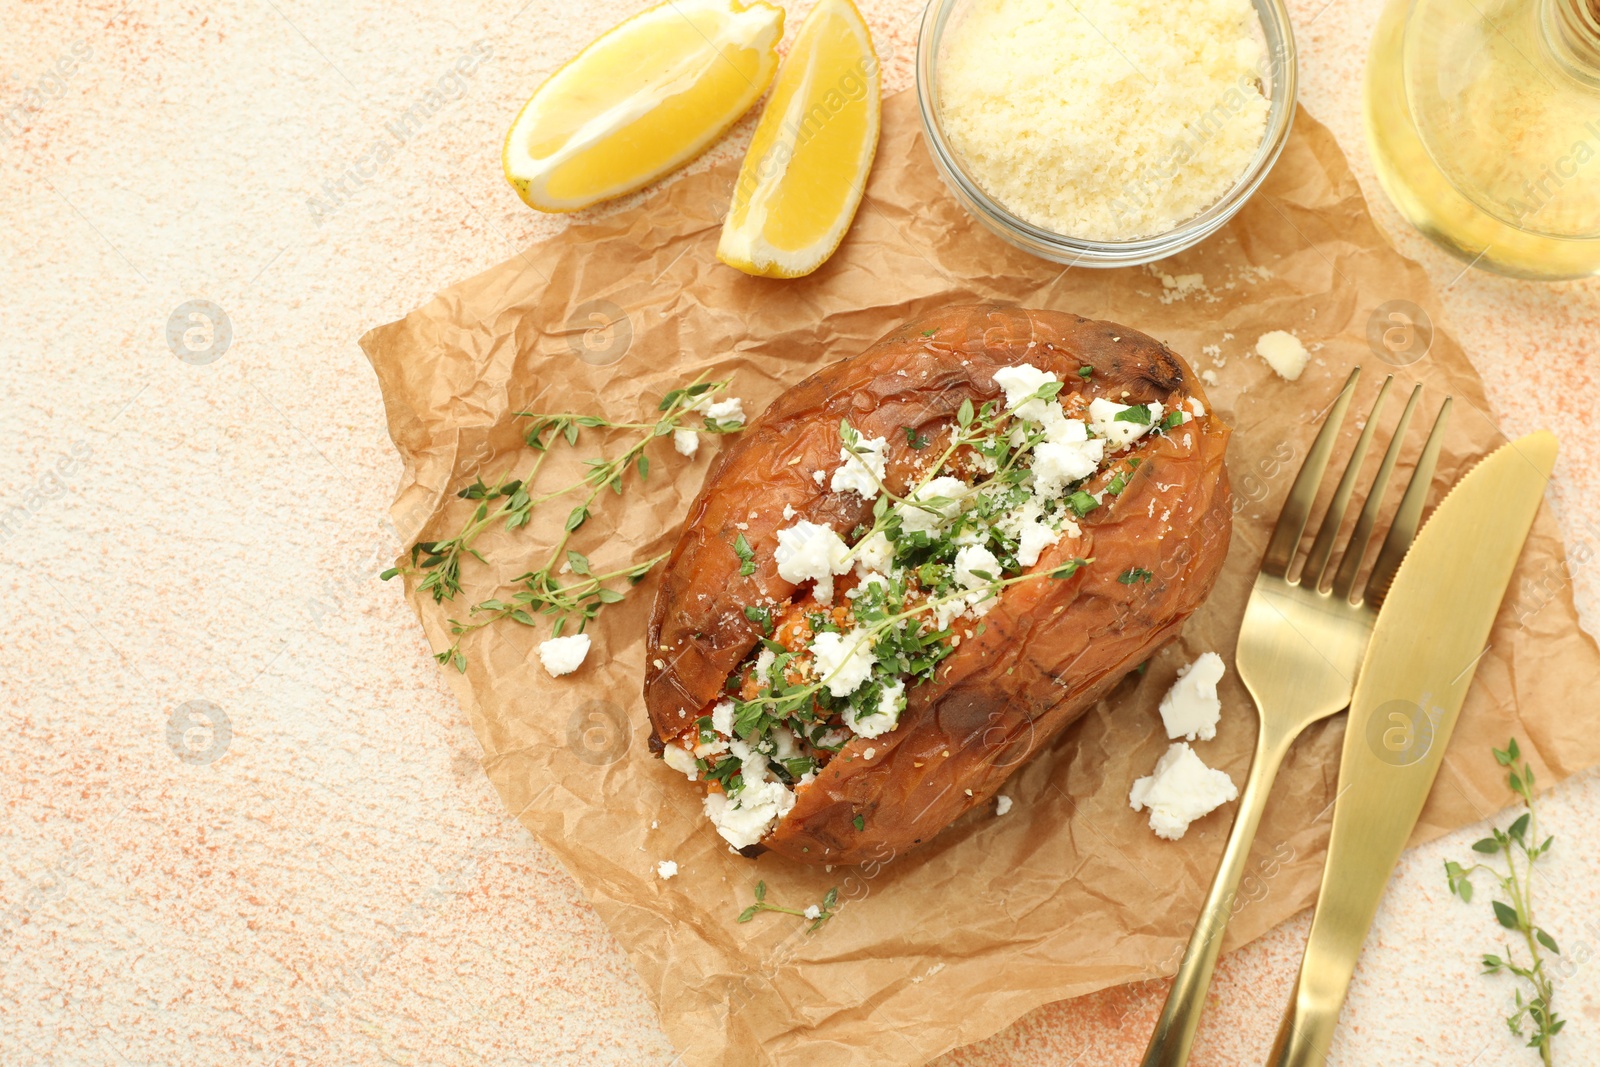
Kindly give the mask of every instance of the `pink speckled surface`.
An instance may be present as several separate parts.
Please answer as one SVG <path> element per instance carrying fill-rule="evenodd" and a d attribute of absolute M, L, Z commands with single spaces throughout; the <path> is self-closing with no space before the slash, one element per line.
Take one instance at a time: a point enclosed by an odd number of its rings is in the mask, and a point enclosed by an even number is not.
<path fill-rule="evenodd" d="M 397 547 L 384 516 L 398 473 L 372 374 L 354 342 L 360 332 L 565 224 L 525 210 L 497 174 L 503 125 L 544 73 L 639 2 L 320 5 L 286 0 L 208 5 L 0 2 L 7 47 L 0 63 L 0 415 L 8 450 L 0 482 L 0 687 L 6 737 L 0 759 L 0 1064 L 664 1064 L 675 1057 L 623 955 L 565 874 L 501 808 L 477 766 L 477 749 L 398 593 L 375 576 Z M 1468 272 L 1405 230 L 1374 186 L 1360 131 L 1359 75 L 1378 0 L 1292 3 L 1302 51 L 1302 101 L 1337 134 L 1397 246 L 1426 265 L 1509 433 L 1554 422 L 1565 448 L 1554 502 L 1569 539 L 1600 546 L 1595 339 L 1600 338 L 1600 280 L 1541 287 Z M 1494 941 L 1485 908 L 1451 901 L 1439 870 L 1479 834 L 1470 828 L 1404 857 L 1358 971 L 1333 1063 L 1531 1064 L 1498 1021 L 1510 983 L 1476 977 L 1475 958 Z M 1559 841 L 1539 891 L 1541 922 L 1560 936 L 1571 964 L 1559 985 L 1565 1063 L 1600 1063 L 1600 778 L 1591 773 L 1554 790 L 1542 816 Z M 1155 982 L 1039 1009 L 992 1039 L 944 1057 L 948 1064 L 1133 1064 L 1165 990 Z M 1258 1063 L 1274 1030 L 1307 923 L 1303 915 L 1222 961 L 1195 1065 Z M 205 366 L 177 360 L 165 339 L 173 308 L 202 298 L 227 311 L 232 345 Z M 885 54 L 888 88 L 908 85 L 917 5 L 899 0 L 863 5 Z M 481 40 L 493 47 L 375 167 L 372 144 Z M 1597 570 L 1592 547 L 1571 579 L 1593 629 Z M 188 733 L 196 701 L 220 724 Z M 713 156 L 739 150 L 748 121 Z"/>

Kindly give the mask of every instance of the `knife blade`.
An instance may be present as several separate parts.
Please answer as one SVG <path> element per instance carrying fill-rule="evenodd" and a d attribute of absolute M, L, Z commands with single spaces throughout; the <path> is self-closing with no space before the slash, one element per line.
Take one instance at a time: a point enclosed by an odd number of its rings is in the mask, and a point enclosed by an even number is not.
<path fill-rule="evenodd" d="M 1383 603 L 1353 696 L 1343 749 L 1329 848 L 1312 925 L 1296 986 L 1267 1062 L 1272 1067 L 1320 1067 L 1325 1061 L 1359 953 L 1392 870 L 1421 812 L 1479 660 L 1488 649 L 1490 630 L 1553 469 L 1558 445 L 1553 434 L 1542 430 L 1503 445 L 1465 475 L 1441 502 L 1405 556 Z"/>

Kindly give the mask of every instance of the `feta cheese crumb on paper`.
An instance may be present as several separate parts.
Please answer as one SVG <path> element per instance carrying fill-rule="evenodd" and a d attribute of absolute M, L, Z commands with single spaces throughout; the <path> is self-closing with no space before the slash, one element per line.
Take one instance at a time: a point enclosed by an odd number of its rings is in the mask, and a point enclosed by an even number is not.
<path fill-rule="evenodd" d="M 580 633 L 573 635 L 545 640 L 538 646 L 538 655 L 545 670 L 551 677 L 560 677 L 579 669 L 590 649 L 591 643 L 589 635 Z"/>
<path fill-rule="evenodd" d="M 1262 335 L 1256 342 L 1256 351 L 1280 377 L 1290 381 L 1298 380 L 1310 356 L 1301 341 L 1291 333 L 1281 330 L 1274 330 Z"/>
<path fill-rule="evenodd" d="M 731 396 L 719 401 L 714 400 L 714 393 L 707 392 L 702 394 L 687 406 L 687 410 L 702 413 L 709 419 L 720 422 L 734 424 L 742 424 L 745 420 L 741 398 Z"/>
<path fill-rule="evenodd" d="M 1163 305 L 1186 299 L 1191 294 L 1205 289 L 1204 276 L 1200 273 L 1181 274 L 1176 276 L 1155 271 L 1164 289 L 1159 298 Z"/>
<path fill-rule="evenodd" d="M 686 457 L 692 457 L 696 454 L 699 444 L 699 435 L 695 430 L 681 428 L 674 431 L 673 440 L 675 451 Z"/>
<path fill-rule="evenodd" d="M 1200 376 L 1203 382 L 1209 387 L 1215 387 L 1219 382 L 1219 377 L 1214 370 L 1207 369 L 1200 372 Z"/>
<path fill-rule="evenodd" d="M 856 446 L 865 454 L 860 454 L 848 448 L 841 448 L 840 457 L 842 464 L 833 474 L 829 489 L 835 492 L 854 490 L 869 501 L 877 498 L 885 471 L 885 456 L 887 441 L 884 437 L 859 439 Z"/>
<path fill-rule="evenodd" d="M 1237 799 L 1237 788 L 1226 773 L 1207 767 L 1185 742 L 1171 744 L 1158 762 L 1153 774 L 1135 781 L 1130 792 L 1130 806 L 1137 812 L 1149 809 L 1149 825 L 1158 837 L 1168 840 L 1177 840 L 1183 837 L 1191 822 L 1208 814 L 1222 804 Z"/>
<path fill-rule="evenodd" d="M 1159 709 L 1169 740 L 1183 737 L 1190 741 L 1214 739 L 1221 712 L 1221 704 L 1217 692 L 1217 684 L 1226 672 L 1224 662 L 1216 652 L 1205 652 L 1192 663 L 1181 668 L 1173 685 L 1162 699 Z"/>
<path fill-rule="evenodd" d="M 675 876 L 678 872 L 678 866 L 675 861 L 669 860 L 664 860 L 657 864 L 657 873 L 662 880 L 668 880 Z"/>
<path fill-rule="evenodd" d="M 832 599 L 834 575 L 843 574 L 853 566 L 849 558 L 849 548 L 831 527 L 801 520 L 790 527 L 777 532 L 778 546 L 775 552 L 778 574 L 786 581 L 799 585 L 809 580 L 815 582 L 815 596 L 820 603 L 829 604 Z"/>
<path fill-rule="evenodd" d="M 821 911 L 819 905 L 813 904 L 805 908 L 803 912 L 804 917 L 809 920 L 817 920 L 821 915 Z"/>
<path fill-rule="evenodd" d="M 998 795 L 996 798 L 996 808 L 995 813 L 997 817 L 1007 814 L 1011 809 L 1013 805 L 1013 799 L 1006 795 Z"/>

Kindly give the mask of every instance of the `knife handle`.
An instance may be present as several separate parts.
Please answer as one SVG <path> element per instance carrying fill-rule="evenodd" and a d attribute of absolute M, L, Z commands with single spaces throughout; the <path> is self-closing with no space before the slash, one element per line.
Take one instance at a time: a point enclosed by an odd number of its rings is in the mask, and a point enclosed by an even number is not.
<path fill-rule="evenodd" d="M 1141 1067 L 1183 1067 L 1187 1063 L 1223 939 L 1237 896 L 1238 886 L 1276 775 L 1296 734 L 1262 729 L 1258 736 L 1255 754 L 1223 856 L 1141 1063 Z"/>
<path fill-rule="evenodd" d="M 1358 715 L 1348 724 L 1328 851 L 1310 934 L 1293 994 L 1266 1063 L 1271 1067 L 1322 1067 L 1329 1054 L 1334 1033 L 1359 954 L 1395 864 L 1413 828 L 1436 775 L 1450 722 L 1419 761 L 1402 766 L 1378 757 L 1368 742 L 1366 723 Z"/>

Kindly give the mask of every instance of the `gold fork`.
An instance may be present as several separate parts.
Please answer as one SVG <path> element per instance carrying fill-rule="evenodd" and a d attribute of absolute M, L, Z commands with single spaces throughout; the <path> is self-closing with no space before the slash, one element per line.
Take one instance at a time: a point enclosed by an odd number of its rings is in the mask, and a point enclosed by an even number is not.
<path fill-rule="evenodd" d="M 1279 767 L 1296 737 L 1313 723 L 1347 708 L 1382 597 L 1416 534 L 1438 456 L 1451 400 L 1444 401 L 1366 583 L 1359 591 L 1355 584 L 1375 529 L 1378 513 L 1422 388 L 1414 388 L 1389 443 L 1328 589 L 1321 589 L 1343 521 L 1393 378 L 1385 379 L 1297 577 L 1289 575 L 1359 377 L 1360 367 L 1353 371 L 1331 409 L 1289 491 L 1253 587 L 1236 647 L 1236 669 L 1258 707 L 1259 729 L 1252 764 L 1222 859 L 1142 1062 L 1142 1067 L 1182 1067 L 1187 1061 L 1243 869 Z"/>

